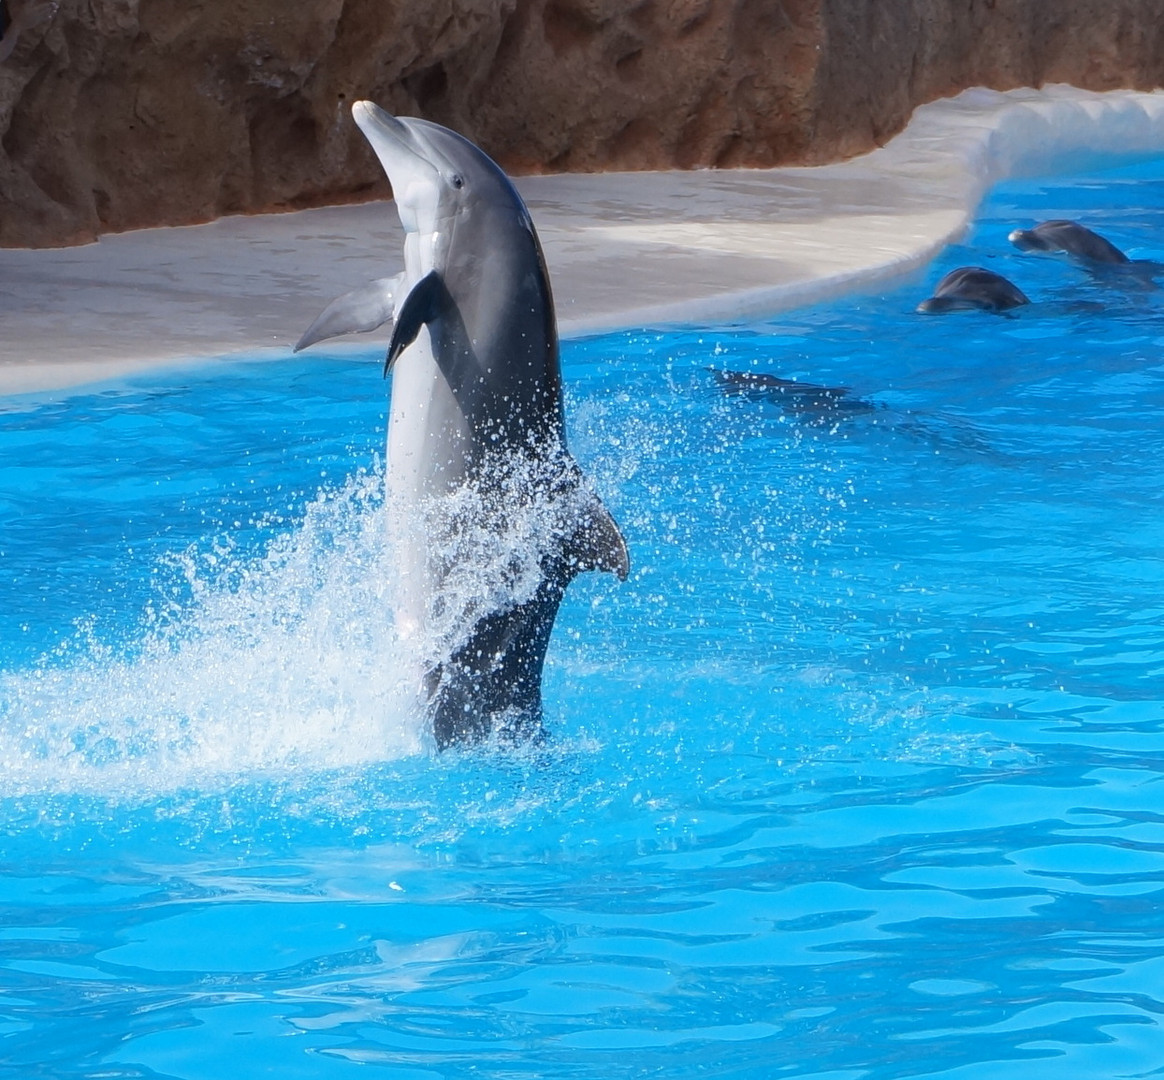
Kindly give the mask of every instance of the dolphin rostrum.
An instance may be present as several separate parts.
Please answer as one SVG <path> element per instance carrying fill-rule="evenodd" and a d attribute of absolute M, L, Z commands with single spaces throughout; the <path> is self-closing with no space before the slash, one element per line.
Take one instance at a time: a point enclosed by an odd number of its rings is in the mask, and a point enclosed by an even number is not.
<path fill-rule="evenodd" d="M 386 483 L 391 537 L 396 545 L 402 584 L 395 614 L 400 637 L 415 649 L 437 748 L 480 741 L 492 733 L 514 743 L 542 735 L 541 674 L 552 626 L 567 585 L 581 571 L 602 568 L 625 580 L 629 567 L 625 540 L 566 449 L 556 317 L 542 250 L 527 209 L 507 175 L 475 145 L 449 129 L 421 119 L 394 117 L 370 102 L 357 101 L 352 114 L 388 175 L 404 232 L 404 271 L 334 300 L 307 330 L 296 349 L 337 334 L 368 330 L 395 318 L 384 370 L 392 372 Z"/>

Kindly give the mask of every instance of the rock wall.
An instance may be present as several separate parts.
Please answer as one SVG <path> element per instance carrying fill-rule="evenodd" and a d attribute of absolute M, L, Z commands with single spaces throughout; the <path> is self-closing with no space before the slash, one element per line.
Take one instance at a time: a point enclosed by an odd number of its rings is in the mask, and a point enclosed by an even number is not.
<path fill-rule="evenodd" d="M 403 115 L 422 115 L 467 133 L 513 172 L 821 163 L 866 151 L 900 131 L 916 105 L 978 84 L 1000 89 L 1062 81 L 1093 90 L 1164 86 L 1164 27 L 1159 0 L 310 0 L 0 0 L 0 246 L 75 244 L 107 231 L 383 196 L 388 192 L 378 166 L 349 117 L 350 102 L 366 96 Z"/>

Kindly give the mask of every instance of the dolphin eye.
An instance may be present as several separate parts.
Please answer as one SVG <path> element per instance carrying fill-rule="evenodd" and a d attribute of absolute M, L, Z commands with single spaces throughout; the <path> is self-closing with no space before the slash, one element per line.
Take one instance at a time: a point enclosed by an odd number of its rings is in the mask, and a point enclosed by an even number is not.
<path fill-rule="evenodd" d="M 454 187 L 459 190 L 459 189 L 463 188 L 464 184 L 463 178 L 457 174 L 451 176 L 451 181 Z"/>

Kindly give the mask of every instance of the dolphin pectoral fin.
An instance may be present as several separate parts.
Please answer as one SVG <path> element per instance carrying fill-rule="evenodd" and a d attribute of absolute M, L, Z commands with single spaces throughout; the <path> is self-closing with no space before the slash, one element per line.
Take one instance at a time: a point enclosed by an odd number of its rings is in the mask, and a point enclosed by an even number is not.
<path fill-rule="evenodd" d="M 416 338 L 422 326 L 434 320 L 439 312 L 441 298 L 444 292 L 444 284 L 439 274 L 433 269 L 417 282 L 397 310 L 394 328 L 386 357 L 384 372 L 386 376 L 399 356 Z"/>
<path fill-rule="evenodd" d="M 582 572 L 595 569 L 614 573 L 621 581 L 625 581 L 629 572 L 629 556 L 626 542 L 612 517 L 597 496 L 593 496 L 583 514 L 582 519 L 566 546 L 565 553 L 571 577 Z"/>
<path fill-rule="evenodd" d="M 403 274 L 391 278 L 379 279 L 339 297 L 331 302 L 306 330 L 294 348 L 296 353 L 322 340 L 352 332 L 368 332 L 382 325 L 392 317 Z"/>

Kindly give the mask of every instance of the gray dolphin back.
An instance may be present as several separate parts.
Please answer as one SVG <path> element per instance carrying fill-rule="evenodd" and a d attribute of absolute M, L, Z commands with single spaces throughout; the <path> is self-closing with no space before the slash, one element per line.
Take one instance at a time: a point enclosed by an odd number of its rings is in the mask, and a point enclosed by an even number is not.
<path fill-rule="evenodd" d="M 982 310 L 992 312 L 1001 312 L 1030 303 L 1020 289 L 1003 276 L 982 267 L 960 267 L 949 272 L 938 283 L 933 296 L 919 305 L 917 310 L 926 313 L 940 313 L 962 310 Z"/>

